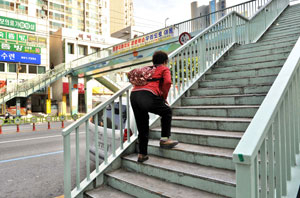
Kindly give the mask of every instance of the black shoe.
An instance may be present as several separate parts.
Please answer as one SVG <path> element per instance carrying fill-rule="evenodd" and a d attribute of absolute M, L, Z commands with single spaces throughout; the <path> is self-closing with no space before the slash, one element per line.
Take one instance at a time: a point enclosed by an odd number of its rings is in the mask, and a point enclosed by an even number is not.
<path fill-rule="evenodd" d="M 160 140 L 160 147 L 163 148 L 170 148 L 168 149 L 175 147 L 178 143 L 178 141 L 176 140 L 166 139 L 168 140 Z"/>
<path fill-rule="evenodd" d="M 141 163 L 149 159 L 150 158 L 146 155 L 140 154 L 139 153 L 137 161 Z"/>

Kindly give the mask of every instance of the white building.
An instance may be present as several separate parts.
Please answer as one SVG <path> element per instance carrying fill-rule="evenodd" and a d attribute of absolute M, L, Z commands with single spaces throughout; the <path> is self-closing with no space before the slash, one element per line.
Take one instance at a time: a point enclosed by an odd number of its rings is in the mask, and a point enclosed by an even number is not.
<path fill-rule="evenodd" d="M 104 37 L 100 35 L 79 31 L 74 30 L 65 28 L 62 28 L 50 36 L 50 60 L 51 64 L 55 65 L 59 65 L 61 63 L 68 63 L 74 60 L 85 56 L 109 47 L 113 45 L 124 41 L 125 40 L 108 37 Z M 55 82 L 52 86 L 54 91 L 53 94 L 53 100 L 57 101 L 59 112 L 64 114 L 70 112 L 67 107 L 68 99 L 68 78 L 65 77 Z M 78 86 L 79 84 L 79 110 L 84 112 L 83 107 L 84 100 L 83 89 L 84 79 L 79 79 Z M 94 82 L 94 86 L 100 86 L 98 82 Z M 105 54 L 105 51 L 101 52 Z M 73 66 L 77 65 L 71 64 Z"/>

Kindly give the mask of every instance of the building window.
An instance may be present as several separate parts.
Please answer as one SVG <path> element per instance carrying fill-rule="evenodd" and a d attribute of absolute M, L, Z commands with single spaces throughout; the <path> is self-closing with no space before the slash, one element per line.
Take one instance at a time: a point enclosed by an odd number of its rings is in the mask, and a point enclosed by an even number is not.
<path fill-rule="evenodd" d="M 38 66 L 38 74 L 42 74 L 45 73 L 46 69 L 46 67 L 44 66 Z"/>
<path fill-rule="evenodd" d="M 0 72 L 4 72 L 5 70 L 5 63 L 0 63 Z"/>
<path fill-rule="evenodd" d="M 79 45 L 78 45 L 78 54 L 81 55 L 87 55 L 87 46 Z"/>
<path fill-rule="evenodd" d="M 14 63 L 9 63 L 8 66 L 8 72 L 16 72 L 16 64 Z"/>
<path fill-rule="evenodd" d="M 100 51 L 100 48 L 93 47 L 89 48 L 91 49 L 91 53 L 94 53 Z"/>
<path fill-rule="evenodd" d="M 20 68 L 19 73 L 26 73 L 26 65 L 22 65 L 24 64 L 20 65 Z"/>
<path fill-rule="evenodd" d="M 68 54 L 74 54 L 74 44 L 73 43 L 69 43 L 67 44 L 68 48 Z"/>
<path fill-rule="evenodd" d="M 29 65 L 29 73 L 32 74 L 36 74 L 37 72 L 37 66 L 33 65 Z"/>

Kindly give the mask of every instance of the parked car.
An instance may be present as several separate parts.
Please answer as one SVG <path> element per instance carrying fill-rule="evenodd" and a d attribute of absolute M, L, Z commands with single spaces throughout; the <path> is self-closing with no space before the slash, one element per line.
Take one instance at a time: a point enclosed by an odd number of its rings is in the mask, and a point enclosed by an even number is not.
<path fill-rule="evenodd" d="M 117 149 L 120 145 L 121 141 L 120 124 L 120 119 L 122 120 L 123 132 L 123 142 L 127 140 L 128 125 L 126 121 L 127 121 L 127 112 L 126 105 L 122 105 L 122 108 L 120 112 L 119 106 L 119 102 L 115 102 L 114 104 L 115 116 L 115 145 Z M 104 160 L 104 134 L 103 119 L 104 121 L 103 111 L 102 111 L 98 113 L 98 146 L 99 156 L 100 162 Z M 108 106 L 106 110 L 107 112 L 107 143 L 108 157 L 112 152 L 112 143 L 113 139 L 112 128 L 112 108 Z M 96 148 L 95 145 L 95 125 L 94 120 L 91 120 L 91 121 L 89 125 L 90 139 L 90 148 L 91 160 L 95 162 L 95 152 Z M 132 110 L 130 112 L 130 129 L 130 135 L 132 135 L 133 129 L 134 118 Z M 121 104 L 125 104 L 127 103 L 123 103 Z"/>

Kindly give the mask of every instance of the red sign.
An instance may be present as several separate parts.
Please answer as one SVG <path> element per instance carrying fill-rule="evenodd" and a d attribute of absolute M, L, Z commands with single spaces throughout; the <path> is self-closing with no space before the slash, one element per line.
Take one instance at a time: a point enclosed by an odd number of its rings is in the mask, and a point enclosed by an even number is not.
<path fill-rule="evenodd" d="M 63 94 L 69 94 L 69 83 L 65 82 L 63 82 Z M 79 94 L 84 94 L 84 84 L 80 83 L 78 83 L 78 90 Z"/>

